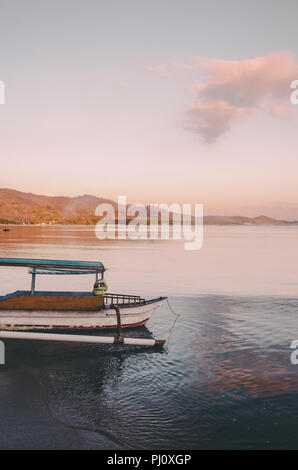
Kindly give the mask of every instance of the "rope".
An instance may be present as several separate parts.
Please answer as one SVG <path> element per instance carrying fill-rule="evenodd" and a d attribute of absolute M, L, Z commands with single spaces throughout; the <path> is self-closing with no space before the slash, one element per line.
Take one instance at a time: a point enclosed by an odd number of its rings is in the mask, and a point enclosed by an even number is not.
<path fill-rule="evenodd" d="M 176 317 L 170 329 L 169 330 L 169 334 L 167 343 L 169 344 L 172 334 L 174 328 L 178 319 L 181 315 L 181 314 L 176 313 L 171 306 L 168 299 L 166 300 L 167 304 L 172 314 Z"/>

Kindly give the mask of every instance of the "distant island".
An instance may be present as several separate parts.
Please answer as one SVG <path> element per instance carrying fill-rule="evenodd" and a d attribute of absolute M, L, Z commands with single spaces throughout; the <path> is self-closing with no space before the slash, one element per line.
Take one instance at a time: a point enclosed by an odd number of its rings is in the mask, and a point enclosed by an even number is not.
<path fill-rule="evenodd" d="M 88 225 L 93 225 L 97 223 L 100 218 L 95 216 L 95 209 L 99 204 L 106 203 L 112 204 L 117 215 L 117 203 L 109 199 L 88 195 L 73 197 L 63 197 L 38 195 L 4 188 L 0 190 L 0 224 L 21 224 L 30 225 L 39 224 Z M 233 216 L 207 216 L 204 216 L 204 225 L 298 225 L 298 221 L 287 221 L 274 219 L 263 215 L 257 217 Z"/>

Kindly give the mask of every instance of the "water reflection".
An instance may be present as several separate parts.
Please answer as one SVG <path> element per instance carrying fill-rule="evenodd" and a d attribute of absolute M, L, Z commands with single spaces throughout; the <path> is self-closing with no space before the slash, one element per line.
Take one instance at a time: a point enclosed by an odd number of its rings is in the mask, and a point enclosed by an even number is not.
<path fill-rule="evenodd" d="M 182 250 L 179 242 L 105 242 L 99 245 L 91 228 L 19 227 L 0 237 L 0 256 L 17 256 L 101 260 L 111 269 L 107 272 L 108 282 L 113 289 L 144 295 L 169 294 L 171 307 L 181 315 L 162 354 L 143 349 L 118 349 L 113 346 L 70 345 L 11 342 L 8 351 L 11 369 L 22 367 L 29 374 L 33 373 L 41 383 L 52 414 L 70 425 L 106 433 L 125 447 L 158 449 L 225 448 L 298 448 L 296 436 L 298 375 L 298 368 L 290 363 L 290 342 L 298 338 L 297 317 L 298 301 L 295 282 L 298 250 L 293 249 L 297 241 L 296 231 L 255 229 L 210 229 L 206 236 L 203 250 L 191 256 Z M 140 334 L 167 339 L 175 317 L 165 303 Z M 0 272 L 1 292 L 28 287 L 29 279 L 22 270 L 8 268 Z M 89 289 L 93 281 L 87 277 L 62 281 L 64 290 Z M 60 288 L 55 279 L 45 276 L 36 287 Z"/>

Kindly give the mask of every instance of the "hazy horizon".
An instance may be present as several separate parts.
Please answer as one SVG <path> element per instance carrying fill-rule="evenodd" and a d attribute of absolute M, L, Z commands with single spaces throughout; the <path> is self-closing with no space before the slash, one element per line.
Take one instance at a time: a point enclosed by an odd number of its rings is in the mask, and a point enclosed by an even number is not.
<path fill-rule="evenodd" d="M 109 198 L 104 195 L 92 194 L 88 193 L 82 194 L 77 194 L 73 196 L 62 194 L 49 194 L 35 193 L 31 191 L 21 191 L 14 188 L 0 188 L 0 191 L 3 190 L 22 192 L 25 194 L 31 194 L 37 196 L 43 196 L 57 198 L 67 197 L 71 198 L 88 197 L 94 197 L 106 200 L 110 200 L 117 203 L 117 196 Z M 297 219 L 284 217 L 278 218 L 265 213 L 258 213 L 250 215 L 245 213 L 220 213 L 219 211 L 212 213 L 208 213 L 204 212 L 204 217 L 236 217 L 259 218 L 264 216 L 278 220 L 289 221 L 294 222 L 298 221 L 298 216 Z M 139 204 L 143 204 L 147 205 L 152 204 L 162 204 L 164 201 L 157 200 L 153 198 L 151 199 L 153 200 L 146 204 L 141 201 L 138 201 Z M 177 203 L 182 205 L 186 201 L 173 201 L 168 203 L 169 205 Z M 136 202 L 132 200 L 127 200 L 127 204 L 133 204 Z"/>

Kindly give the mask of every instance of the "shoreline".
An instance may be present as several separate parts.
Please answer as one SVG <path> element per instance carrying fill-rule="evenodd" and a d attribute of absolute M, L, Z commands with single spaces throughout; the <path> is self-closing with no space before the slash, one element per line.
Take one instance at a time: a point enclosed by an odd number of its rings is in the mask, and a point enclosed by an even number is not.
<path fill-rule="evenodd" d="M 298 222 L 294 221 L 283 221 L 280 223 L 262 223 L 248 222 L 240 223 L 226 222 L 220 223 L 222 222 L 215 223 L 204 221 L 203 226 L 230 227 L 279 227 L 298 226 Z M 41 223 L 33 224 L 23 223 L 25 224 L 11 223 L 0 223 L 0 227 L 48 227 L 96 227 L 96 224 L 75 224 L 71 223 L 61 224 Z M 140 226 L 146 227 L 150 227 L 150 224 L 140 224 Z M 112 227 L 117 227 L 117 222 L 114 224 L 108 224 Z M 162 224 L 158 224 L 158 228 L 162 226 Z M 174 225 L 170 224 L 170 228 Z M 128 226 L 130 221 L 128 221 L 127 226 Z M 190 225 L 194 225 L 193 223 Z"/>

